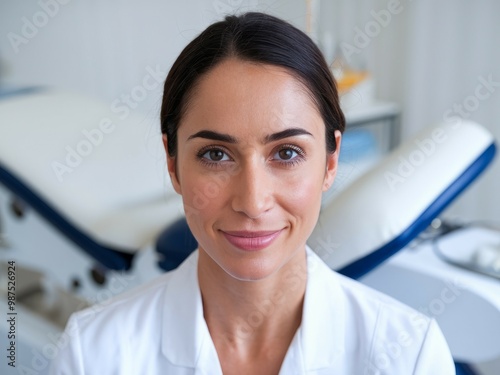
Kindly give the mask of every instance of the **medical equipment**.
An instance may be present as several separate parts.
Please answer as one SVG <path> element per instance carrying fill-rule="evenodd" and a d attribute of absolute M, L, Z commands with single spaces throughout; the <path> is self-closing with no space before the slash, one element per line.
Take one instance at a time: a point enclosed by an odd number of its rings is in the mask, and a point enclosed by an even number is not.
<path fill-rule="evenodd" d="M 0 123 L 2 127 L 2 136 L 0 140 L 0 182 L 33 208 L 65 236 L 79 246 L 101 266 L 109 269 L 124 270 L 131 268 L 133 254 L 147 244 L 166 226 L 182 214 L 180 199 L 173 191 L 164 169 L 164 160 L 161 156 L 161 137 L 153 132 L 147 118 L 142 118 L 132 113 L 124 117 L 113 112 L 112 108 L 76 94 L 54 90 L 44 90 L 22 95 L 16 95 L 0 101 Z M 109 173 L 110 169 L 120 173 Z"/>
<path fill-rule="evenodd" d="M 441 259 L 449 264 L 498 279 L 500 279 L 500 233 L 499 229 L 485 223 L 478 222 L 474 223 L 465 223 L 454 225 L 453 230 L 438 236 L 434 236 L 429 239 L 432 243 L 434 253 Z M 481 231 L 485 240 L 473 243 L 468 246 L 460 246 L 461 252 L 456 250 L 461 238 L 466 233 L 472 231 Z"/>

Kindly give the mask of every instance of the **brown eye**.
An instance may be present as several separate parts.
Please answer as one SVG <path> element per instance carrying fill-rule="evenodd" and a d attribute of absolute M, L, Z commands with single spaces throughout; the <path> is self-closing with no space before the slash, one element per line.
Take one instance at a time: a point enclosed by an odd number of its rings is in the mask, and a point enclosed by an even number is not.
<path fill-rule="evenodd" d="M 209 162 L 217 162 L 230 160 L 230 159 L 226 153 L 222 150 L 217 148 L 213 148 L 208 150 L 200 152 L 199 157 L 205 159 Z"/>
<path fill-rule="evenodd" d="M 305 160 L 305 154 L 303 150 L 297 146 L 293 145 L 282 145 L 281 148 L 276 151 L 273 156 L 273 160 L 277 162 L 283 166 L 291 167 Z"/>
<path fill-rule="evenodd" d="M 209 152 L 209 156 L 210 160 L 215 161 L 219 161 L 223 159 L 224 153 L 220 150 L 210 150 Z"/>
<path fill-rule="evenodd" d="M 289 160 L 293 158 L 295 151 L 291 149 L 287 148 L 288 149 L 283 149 L 278 152 L 280 159 L 285 160 Z"/>

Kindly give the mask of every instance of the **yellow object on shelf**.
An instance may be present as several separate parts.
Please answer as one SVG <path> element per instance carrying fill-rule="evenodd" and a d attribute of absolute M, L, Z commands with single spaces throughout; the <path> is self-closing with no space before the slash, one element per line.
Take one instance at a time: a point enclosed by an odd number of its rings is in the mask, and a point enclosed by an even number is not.
<path fill-rule="evenodd" d="M 367 72 L 363 72 L 350 70 L 344 70 L 341 75 L 341 77 L 335 77 L 337 81 L 338 89 L 341 92 L 345 92 L 350 90 L 350 89 L 366 79 L 371 75 Z"/>

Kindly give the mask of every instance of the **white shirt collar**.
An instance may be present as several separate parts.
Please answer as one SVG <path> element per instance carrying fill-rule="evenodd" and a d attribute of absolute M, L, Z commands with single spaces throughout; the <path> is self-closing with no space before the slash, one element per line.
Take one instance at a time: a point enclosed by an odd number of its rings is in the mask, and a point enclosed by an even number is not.
<path fill-rule="evenodd" d="M 310 371 L 332 366 L 334 362 L 340 358 L 344 352 L 345 322 L 345 306 L 341 288 L 334 274 L 312 249 L 306 246 L 307 257 L 308 277 L 303 310 L 302 323 L 298 331 L 301 337 L 301 346 L 306 370 Z"/>
<path fill-rule="evenodd" d="M 162 329 L 162 351 L 169 361 L 175 365 L 186 367 L 196 367 L 201 349 L 201 345 L 207 334 L 209 334 L 203 315 L 203 311 L 201 295 L 198 283 L 197 272 L 198 252 L 194 251 L 173 273 L 167 284 L 164 297 Z"/>
<path fill-rule="evenodd" d="M 294 369 L 303 368 L 306 372 L 332 366 L 343 354 L 344 338 L 345 307 L 338 282 L 332 272 L 310 248 L 306 245 L 308 274 L 301 326 L 295 336 L 284 360 L 281 373 L 287 373 L 286 368 Z M 213 369 L 206 361 L 216 361 L 219 369 L 218 358 L 203 315 L 203 309 L 197 274 L 198 253 L 196 250 L 172 275 L 166 287 L 164 296 L 161 349 L 166 358 L 174 365 L 185 367 L 196 368 L 198 363 Z"/>

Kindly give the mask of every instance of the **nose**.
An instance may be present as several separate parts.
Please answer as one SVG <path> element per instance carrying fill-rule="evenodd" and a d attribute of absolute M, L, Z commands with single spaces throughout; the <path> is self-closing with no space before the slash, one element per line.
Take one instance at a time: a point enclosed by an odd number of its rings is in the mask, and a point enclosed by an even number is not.
<path fill-rule="evenodd" d="M 232 204 L 233 211 L 240 212 L 253 219 L 260 217 L 264 213 L 268 211 L 273 207 L 274 203 L 273 190 L 274 192 L 274 183 L 272 174 L 262 165 L 257 161 L 253 161 L 246 164 L 234 178 L 237 182 L 234 186 Z"/>

